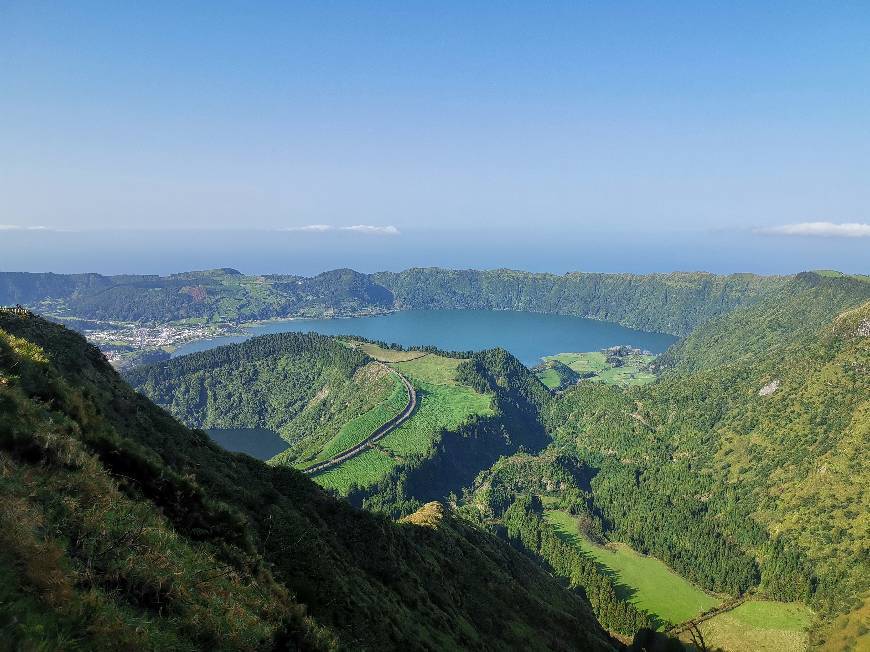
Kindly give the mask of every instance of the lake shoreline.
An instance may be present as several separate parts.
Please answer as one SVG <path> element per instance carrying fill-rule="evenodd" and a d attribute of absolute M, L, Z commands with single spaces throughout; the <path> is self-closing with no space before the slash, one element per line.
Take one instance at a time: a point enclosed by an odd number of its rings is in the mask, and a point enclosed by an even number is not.
<path fill-rule="evenodd" d="M 315 332 L 332 336 L 354 336 L 411 347 L 434 346 L 446 350 L 481 350 L 498 347 L 505 348 L 531 368 L 545 356 L 564 351 L 597 351 L 608 346 L 628 344 L 659 353 L 678 340 L 677 336 L 633 329 L 611 322 L 560 314 L 502 310 L 459 310 L 392 310 L 375 314 L 353 315 L 338 315 L 321 318 L 295 316 L 233 325 L 235 329 L 244 328 L 245 333 L 231 333 L 187 342 L 175 348 L 170 357 L 175 357 L 245 340 L 257 336 L 282 332 Z"/>

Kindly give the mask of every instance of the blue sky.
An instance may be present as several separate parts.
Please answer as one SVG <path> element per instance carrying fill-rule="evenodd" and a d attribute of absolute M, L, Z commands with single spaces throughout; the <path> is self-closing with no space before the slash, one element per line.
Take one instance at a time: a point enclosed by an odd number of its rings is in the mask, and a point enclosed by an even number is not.
<path fill-rule="evenodd" d="M 870 3 L 668 3 L 345 3 L 50 3 L 6 1 L 0 10 L 0 269 L 167 271 L 195 266 L 238 266 L 253 271 L 309 272 L 345 264 L 372 269 L 418 264 L 652 271 L 671 269 L 790 271 L 821 266 L 868 272 L 870 240 Z"/>

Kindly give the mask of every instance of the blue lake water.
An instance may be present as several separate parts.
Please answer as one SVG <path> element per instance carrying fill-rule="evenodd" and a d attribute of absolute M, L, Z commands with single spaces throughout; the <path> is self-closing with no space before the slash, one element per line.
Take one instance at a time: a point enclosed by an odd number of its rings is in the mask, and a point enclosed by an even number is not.
<path fill-rule="evenodd" d="M 353 335 L 409 346 L 433 345 L 446 350 L 465 351 L 501 347 L 509 351 L 529 367 L 538 364 L 542 356 L 565 352 L 595 351 L 608 346 L 625 344 L 660 353 L 678 339 L 670 335 L 641 331 L 624 327 L 614 323 L 571 316 L 507 311 L 471 310 L 408 310 L 385 315 L 335 319 L 299 319 L 266 323 L 250 328 L 248 335 L 221 337 L 189 343 L 178 348 L 173 357 L 245 340 L 255 336 L 281 332 L 315 332 L 328 335 Z"/>
<path fill-rule="evenodd" d="M 226 429 L 212 429 L 206 430 L 212 440 L 227 450 L 234 452 L 242 452 L 261 460 L 267 460 L 286 449 L 289 445 L 276 432 L 262 428 L 228 428 Z"/>

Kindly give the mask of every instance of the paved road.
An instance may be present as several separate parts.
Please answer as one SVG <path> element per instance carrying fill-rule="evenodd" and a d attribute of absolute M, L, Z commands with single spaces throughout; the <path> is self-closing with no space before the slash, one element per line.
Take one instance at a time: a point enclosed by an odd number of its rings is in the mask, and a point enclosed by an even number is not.
<path fill-rule="evenodd" d="M 315 475 L 354 457 L 368 448 L 377 441 L 409 419 L 417 405 L 417 397 L 413 386 L 409 380 L 396 370 L 382 363 L 377 362 L 383 367 L 398 377 L 405 386 L 408 396 L 408 401 L 403 411 L 382 425 L 364 440 L 353 447 L 327 460 L 302 470 L 305 474 Z"/>

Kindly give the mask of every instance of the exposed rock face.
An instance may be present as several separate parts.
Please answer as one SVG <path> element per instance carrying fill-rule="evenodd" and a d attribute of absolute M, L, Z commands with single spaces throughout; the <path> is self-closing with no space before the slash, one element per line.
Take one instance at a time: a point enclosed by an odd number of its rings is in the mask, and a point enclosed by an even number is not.
<path fill-rule="evenodd" d="M 857 331 L 857 335 L 863 337 L 870 337 L 870 319 L 865 319 L 860 322 Z"/>
<path fill-rule="evenodd" d="M 764 386 L 759 390 L 758 395 L 763 397 L 772 395 L 778 388 L 780 384 L 780 380 L 774 380 Z"/>

